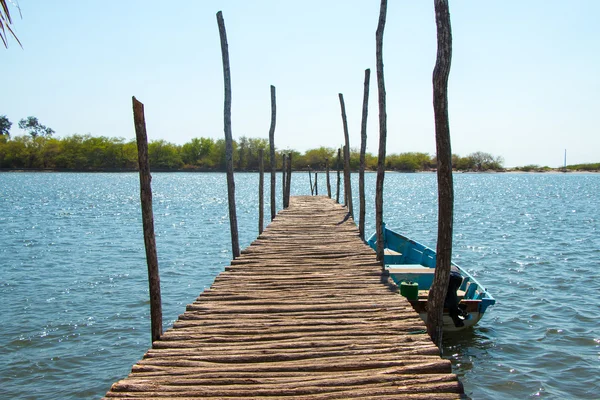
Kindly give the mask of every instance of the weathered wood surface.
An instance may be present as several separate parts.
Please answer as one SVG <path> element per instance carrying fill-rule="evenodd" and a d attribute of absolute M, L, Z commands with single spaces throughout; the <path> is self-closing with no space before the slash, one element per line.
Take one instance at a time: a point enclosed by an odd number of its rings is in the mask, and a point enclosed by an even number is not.
<path fill-rule="evenodd" d="M 438 350 L 425 332 L 425 326 L 407 301 L 380 282 L 380 266 L 373 251 L 360 240 L 356 227 L 345 208 L 325 196 L 303 196 L 290 198 L 290 207 L 280 212 L 277 217 L 264 231 L 200 296 L 133 368 L 130 375 L 112 386 L 106 398 L 149 398 L 262 399 L 266 397 L 292 399 L 380 399 L 395 398 L 418 399 L 453 399 L 462 397 L 463 387 L 452 372 L 450 362 L 440 358 Z"/>
<path fill-rule="evenodd" d="M 151 321 L 151 341 L 153 342 L 162 336 L 162 308 L 159 269 L 157 254 L 152 203 L 151 179 L 148 151 L 148 145 L 147 134 L 144 111 L 144 105 L 132 96 L 135 129 L 138 152 L 138 159 L 140 183 L 140 191 L 143 227 L 148 273 L 150 299 Z"/>
<path fill-rule="evenodd" d="M 385 166 L 387 127 L 386 94 L 384 76 L 383 51 L 383 38 L 386 20 L 387 10 L 387 0 L 381 0 L 380 8 L 380 12 L 376 34 L 376 73 L 378 89 L 379 125 L 379 142 L 378 161 L 376 185 L 376 196 L 375 200 L 376 214 L 376 226 L 377 256 L 384 269 L 384 247 L 383 224 L 383 193 L 385 173 Z"/>
<path fill-rule="evenodd" d="M 217 14 L 217 19 L 219 30 L 222 54 L 224 81 L 224 126 L 225 148 L 225 156 L 227 176 L 228 202 L 233 258 L 237 258 L 240 253 L 239 238 L 237 222 L 237 218 L 234 175 L 233 164 L 233 145 L 231 121 L 231 107 L 232 103 L 231 82 L 231 72 L 229 60 L 228 44 L 224 20 L 221 10 Z"/>
<path fill-rule="evenodd" d="M 276 124 L 276 90 L 275 86 L 271 85 L 270 87 L 271 101 L 271 120 L 269 132 L 270 170 L 271 170 L 270 181 L 270 194 L 271 216 L 271 220 L 275 219 L 276 213 L 276 192 L 275 194 L 276 186 L 276 158 L 275 151 L 274 136 Z"/>
<path fill-rule="evenodd" d="M 366 151 L 367 131 L 368 105 L 370 78 L 370 69 L 366 69 L 365 74 L 363 96 L 363 103 L 361 125 L 361 140 L 360 155 L 359 178 L 359 234 L 362 240 L 365 240 L 365 220 L 366 210 L 365 187 L 364 176 L 366 165 L 365 155 Z"/>
<path fill-rule="evenodd" d="M 260 235 L 264 228 L 264 151 L 261 147 L 259 150 L 259 210 L 258 231 Z"/>
<path fill-rule="evenodd" d="M 451 267 L 453 226 L 453 210 L 454 200 L 451 143 L 448 109 L 448 82 L 451 64 L 452 48 L 452 38 L 449 5 L 447 0 L 435 0 L 434 5 L 436 17 L 438 49 L 436 62 L 433 74 L 433 97 L 436 140 L 438 197 L 438 230 L 436 252 L 436 266 L 434 279 L 429 294 L 427 316 L 427 329 L 432 338 L 441 348 L 443 331 L 443 309 L 448 286 Z"/>

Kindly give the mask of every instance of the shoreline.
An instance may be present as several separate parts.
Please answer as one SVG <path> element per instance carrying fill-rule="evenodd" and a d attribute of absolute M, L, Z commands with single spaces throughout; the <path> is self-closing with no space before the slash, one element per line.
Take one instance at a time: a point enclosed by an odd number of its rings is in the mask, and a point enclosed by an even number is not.
<path fill-rule="evenodd" d="M 0 173 L 24 173 L 29 172 L 52 173 L 138 173 L 137 169 L 114 168 L 98 169 L 73 169 L 51 168 L 0 168 Z M 525 171 L 516 169 L 477 171 L 471 171 L 453 170 L 453 174 L 554 174 L 570 174 L 574 173 L 581 174 L 595 174 L 600 173 L 600 170 L 566 170 L 560 169 L 552 169 L 540 171 Z M 151 168 L 151 172 L 158 173 L 225 173 L 226 171 L 207 169 L 166 169 L 162 168 L 154 169 Z M 386 173 L 425 174 L 431 174 L 436 173 L 436 170 L 410 171 L 386 170 Z M 304 173 L 311 172 L 326 173 L 326 170 L 295 170 L 292 172 Z M 260 171 L 252 170 L 244 171 L 233 171 L 237 173 L 257 173 Z M 366 174 L 376 173 L 376 171 L 365 171 Z M 330 170 L 330 174 L 336 174 L 337 170 Z M 360 171 L 354 170 L 350 173 L 357 173 Z M 281 173 L 280 168 L 275 173 Z M 265 171 L 268 175 L 271 171 Z"/>

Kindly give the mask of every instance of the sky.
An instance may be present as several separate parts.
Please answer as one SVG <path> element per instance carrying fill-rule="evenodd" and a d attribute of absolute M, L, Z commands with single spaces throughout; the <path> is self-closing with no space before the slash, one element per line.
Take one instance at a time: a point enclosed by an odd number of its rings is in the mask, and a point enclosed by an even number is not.
<path fill-rule="evenodd" d="M 149 141 L 162 139 L 181 145 L 196 137 L 223 138 L 223 72 L 216 12 L 222 10 L 228 36 L 232 83 L 232 137 L 268 138 L 271 111 L 270 85 L 277 86 L 276 148 L 303 151 L 321 146 L 338 148 L 344 140 L 338 93 L 343 93 L 347 112 L 351 147 L 359 149 L 364 70 L 371 68 L 367 151 L 377 155 L 379 137 L 375 51 L 375 35 L 379 12 L 379 0 L 306 0 L 302 1 L 184 0 L 173 2 L 149 0 L 102 1 L 98 0 L 18 0 L 21 13 L 12 5 L 13 28 L 24 48 L 11 38 L 8 49 L 0 48 L 0 113 L 13 121 L 12 136 L 24 133 L 17 128 L 18 121 L 32 114 L 62 137 L 77 134 L 135 139 L 131 101 L 132 95 L 144 103 Z M 479 150 L 503 157 L 505 167 L 530 165 L 562 167 L 566 149 L 568 164 L 600 162 L 600 24 L 600 0 L 506 0 L 500 1 L 450 0 L 453 52 L 449 83 L 449 116 L 453 154 L 464 156 Z M 433 0 L 389 0 L 383 50 L 388 122 L 387 153 L 420 152 L 436 154 L 431 78 L 436 56 L 436 33 Z"/>

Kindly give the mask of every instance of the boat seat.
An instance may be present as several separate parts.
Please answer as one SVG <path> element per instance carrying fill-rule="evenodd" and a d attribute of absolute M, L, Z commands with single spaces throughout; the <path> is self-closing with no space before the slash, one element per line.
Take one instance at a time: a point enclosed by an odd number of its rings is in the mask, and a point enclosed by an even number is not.
<path fill-rule="evenodd" d="M 429 290 L 419 290 L 418 292 L 418 296 L 419 300 L 426 300 L 428 297 Z M 461 290 L 457 290 L 457 296 L 459 300 L 465 299 L 464 298 L 465 292 Z"/>
<path fill-rule="evenodd" d="M 435 270 L 434 268 L 425 267 L 419 264 L 396 264 L 392 265 L 388 265 L 387 268 L 390 274 L 414 274 L 418 275 L 427 274 L 434 274 Z"/>
<path fill-rule="evenodd" d="M 385 248 L 384 251 L 384 255 L 397 255 L 401 256 L 403 254 L 401 253 L 396 251 L 388 248 Z"/>

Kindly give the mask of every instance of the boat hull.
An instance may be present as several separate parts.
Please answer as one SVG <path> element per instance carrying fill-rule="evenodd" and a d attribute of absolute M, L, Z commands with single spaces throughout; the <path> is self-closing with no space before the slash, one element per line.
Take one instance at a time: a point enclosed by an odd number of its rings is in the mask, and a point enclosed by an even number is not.
<path fill-rule="evenodd" d="M 385 267 L 392 279 L 399 287 L 416 286 L 418 290 L 412 289 L 413 297 L 409 297 L 409 301 L 415 310 L 426 323 L 427 317 L 427 303 L 428 293 L 434 279 L 436 263 L 436 252 L 429 248 L 384 226 L 384 259 Z M 471 275 L 464 269 L 452 262 L 453 274 L 460 274 L 462 281 L 456 292 L 455 303 L 469 314 L 467 318 L 463 320 L 464 326 L 456 327 L 446 309 L 444 311 L 444 331 L 457 331 L 471 327 L 477 323 L 483 316 L 488 307 L 495 304 L 495 300 L 483 286 Z M 375 250 L 377 246 L 376 235 L 372 234 L 367 243 Z"/>
<path fill-rule="evenodd" d="M 463 330 L 472 327 L 479 322 L 483 315 L 477 312 L 475 313 L 470 313 L 469 318 L 464 320 L 464 326 L 460 327 L 456 327 L 453 322 L 450 316 L 446 313 L 444 313 L 443 318 L 443 332 L 455 332 Z M 419 315 L 422 320 L 426 323 L 427 321 L 427 313 L 422 311 Z"/>

